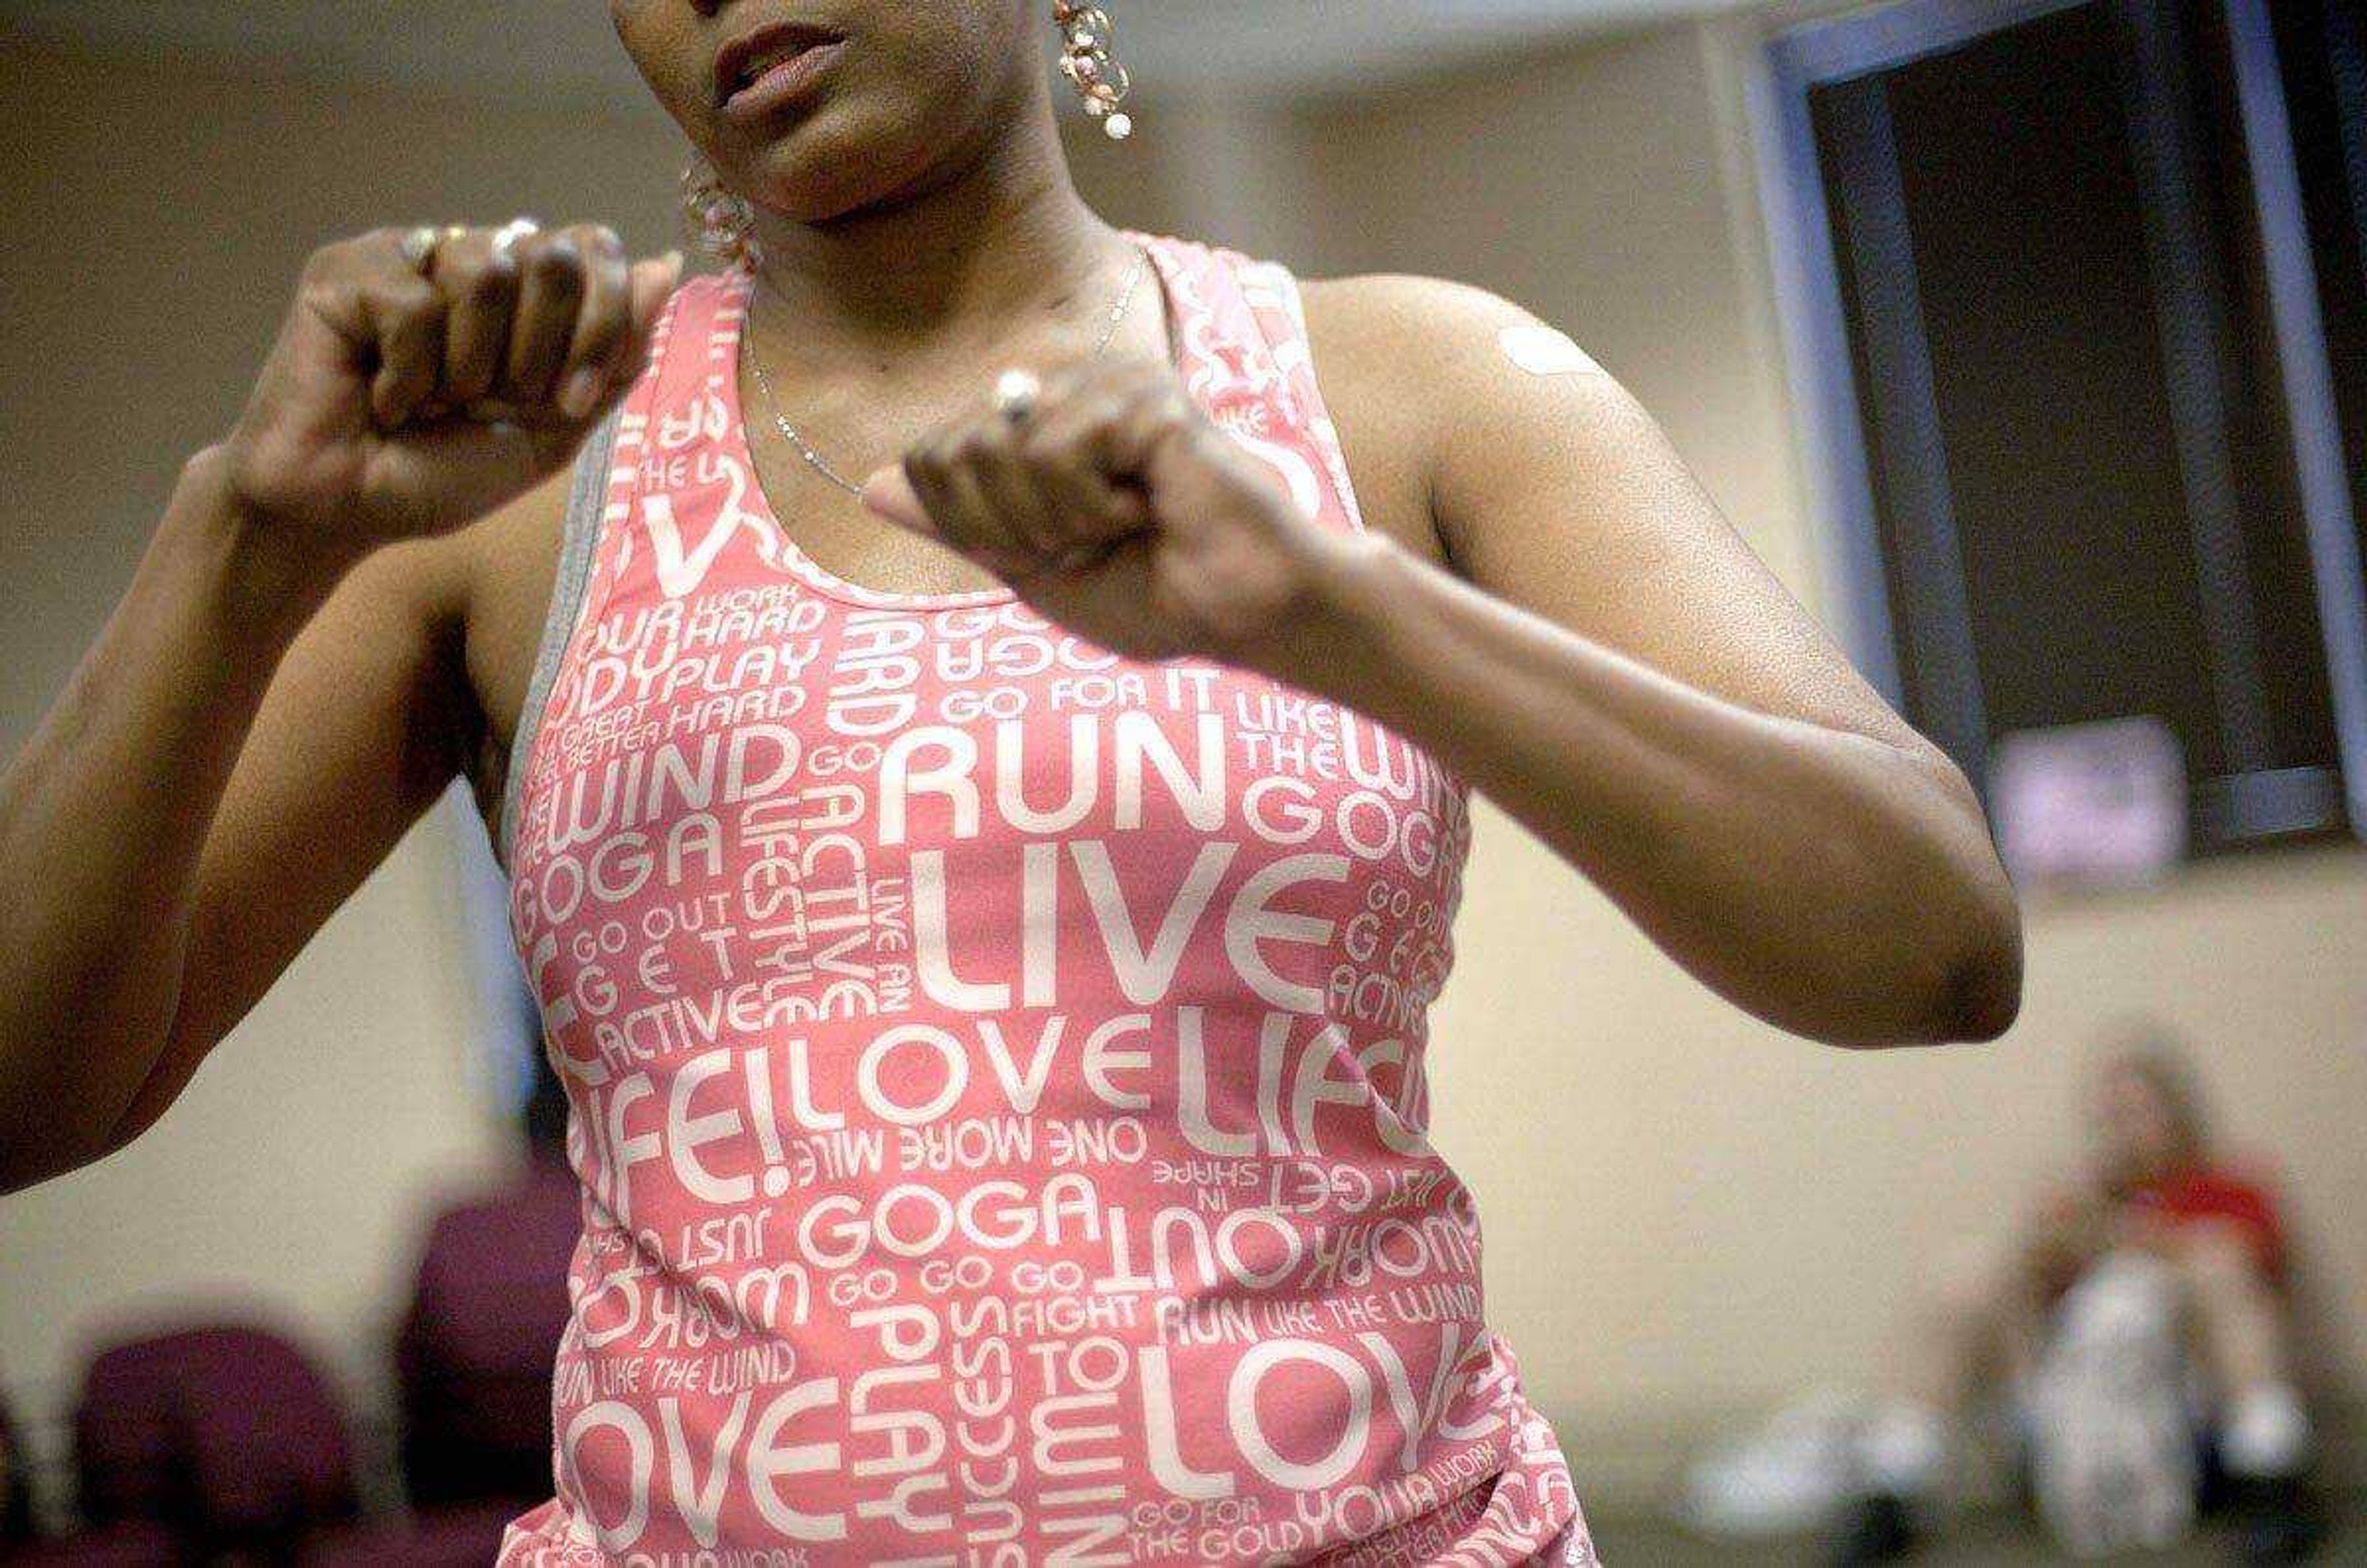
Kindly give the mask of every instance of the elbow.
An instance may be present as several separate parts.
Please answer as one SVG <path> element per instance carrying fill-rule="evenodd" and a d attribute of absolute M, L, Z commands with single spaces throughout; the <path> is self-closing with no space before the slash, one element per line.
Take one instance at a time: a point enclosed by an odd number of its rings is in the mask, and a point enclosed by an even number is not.
<path fill-rule="evenodd" d="M 1968 951 L 1949 969 L 1933 1021 L 1937 1029 L 1934 1043 L 1987 1043 L 2004 1035 L 2019 1017 L 2022 993 L 2022 957 L 2019 923 L 2017 919 Z"/>
<path fill-rule="evenodd" d="M 20 1133 L 14 1129 L 0 1140 L 0 1199 L 13 1195 L 70 1173 L 103 1158 L 119 1145 L 108 1141 L 61 1135 L 55 1128 L 40 1132 L 28 1128 Z"/>
<path fill-rule="evenodd" d="M 1904 1043 L 1939 1044 L 1988 1043 L 2005 1035 L 2020 1016 L 2023 987 L 2023 942 L 2019 906 L 2001 870 L 1958 904 L 1961 912 L 1937 929 L 1922 932 L 1926 961 L 1918 966 L 1920 983 L 1908 993 L 1923 997 L 1923 1006 Z"/>
<path fill-rule="evenodd" d="M 1814 1034 L 1824 1043 L 1860 1050 L 1992 1042 L 2008 1032 L 2019 1017 L 2023 991 L 2023 938 L 2020 910 L 2010 883 L 1999 869 L 1992 875 L 1958 881 L 1911 900 L 1905 908 L 1922 912 L 1901 919 L 1898 909 L 1859 929 L 1857 956 L 1846 964 L 1854 983 L 1829 988 L 1825 996 L 1845 995 L 1855 998 L 1846 1016 Z"/>
<path fill-rule="evenodd" d="M 1996 852 L 1979 802 L 1959 772 L 1942 762 L 1946 791 L 1960 813 L 1908 905 L 1926 913 L 1926 919 L 1903 922 L 1915 946 L 1902 966 L 1900 994 L 1920 1001 L 1896 1044 L 1976 1043 L 1996 1041 L 2009 1031 L 2021 1014 L 2024 971 L 2022 919 L 2017 894 Z"/>
<path fill-rule="evenodd" d="M 1772 1022 L 1825 1044 L 1858 1051 L 1992 1042 L 2007 1032 L 2019 1017 L 2022 995 L 2022 957 L 2018 930 L 2008 930 L 1960 946 L 1934 944 L 1897 954 L 1893 962 L 1856 969 L 1854 986 L 1818 987 L 1817 996 L 1791 1017 L 1782 1009 L 1761 1013 Z M 1830 1009 L 1836 995 L 1852 996 L 1855 1000 L 1836 1017 Z"/>
<path fill-rule="evenodd" d="M 0 1153 L 0 1198 L 10 1197 L 70 1172 L 96 1159 L 100 1153 L 36 1145 L 30 1140 L 10 1139 L 6 1153 Z"/>
<path fill-rule="evenodd" d="M 136 1135 L 136 1129 L 101 1120 L 20 1087 L 0 1094 L 0 1198 L 11 1196 L 68 1174 L 107 1157 Z"/>

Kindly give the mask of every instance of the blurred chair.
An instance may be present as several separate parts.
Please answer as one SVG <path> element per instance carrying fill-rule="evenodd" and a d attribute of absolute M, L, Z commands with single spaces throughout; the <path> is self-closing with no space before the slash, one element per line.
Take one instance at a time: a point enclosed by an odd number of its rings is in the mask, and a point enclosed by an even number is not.
<path fill-rule="evenodd" d="M 447 1208 L 433 1220 L 393 1348 L 401 1427 L 399 1450 L 410 1514 L 398 1519 L 360 1520 L 348 1419 L 333 1387 L 287 1337 L 251 1323 L 208 1323 L 114 1342 L 91 1360 L 72 1421 L 81 1530 L 67 1539 L 14 1545 L 6 1536 L 13 1465 L 0 1463 L 0 1562 L 50 1568 L 142 1568 L 231 1555 L 332 1568 L 402 1563 L 413 1568 L 479 1568 L 493 1557 L 505 1523 L 551 1495 L 550 1375 L 569 1311 L 567 1273 L 581 1225 L 577 1183 L 561 1157 L 539 1154 L 513 1186 Z M 0 1411 L 0 1457 L 17 1453 Z"/>
<path fill-rule="evenodd" d="M 552 1488 L 551 1376 L 556 1351 L 569 1314 L 567 1272 L 581 1226 L 577 1184 L 561 1158 L 538 1154 L 515 1186 L 447 1208 L 430 1225 L 413 1297 L 396 1337 L 395 1364 L 402 1419 L 400 1451 L 412 1518 L 348 1533 L 308 1554 L 308 1568 L 363 1568 L 375 1563 L 480 1565 L 493 1559 L 505 1522 L 549 1497 Z"/>
<path fill-rule="evenodd" d="M 333 1389 L 300 1349 L 279 1334 L 254 1324 L 220 1321 L 119 1341 L 97 1353 L 85 1372 L 72 1423 L 80 1531 L 66 1539 L 32 1544 L 8 1560 L 15 1564 L 125 1565 L 183 1563 L 226 1551 L 280 1557 L 309 1534 L 343 1526 L 357 1515 L 351 1445 L 343 1410 Z"/>
<path fill-rule="evenodd" d="M 0 1561 L 9 1561 L 11 1551 L 21 1547 L 33 1538 L 32 1483 L 29 1458 L 5 1400 L 0 1402 Z"/>
<path fill-rule="evenodd" d="M 402 1458 L 410 1501 L 420 1509 L 492 1498 L 545 1500 L 551 1488 L 551 1382 L 554 1359 L 569 1314 L 567 1272 L 581 1226 L 577 1184 L 562 1161 L 538 1156 L 517 1185 L 493 1195 L 450 1207 L 434 1220 L 422 1257 L 414 1294 L 397 1337 L 396 1365 L 402 1419 Z"/>
<path fill-rule="evenodd" d="M 151 1522 L 128 1521 L 101 1529 L 81 1533 L 61 1540 L 33 1540 L 16 1546 L 0 1545 L 0 1562 L 10 1568 L 180 1568 L 198 1558 L 169 1528 Z"/>

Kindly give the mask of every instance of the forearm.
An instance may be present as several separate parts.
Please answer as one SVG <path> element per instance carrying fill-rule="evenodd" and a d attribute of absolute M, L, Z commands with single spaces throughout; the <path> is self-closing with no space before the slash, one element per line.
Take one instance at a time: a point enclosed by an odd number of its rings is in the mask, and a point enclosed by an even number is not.
<path fill-rule="evenodd" d="M 13 1189 L 93 1156 L 142 1085 L 167 1038 L 176 1010 L 199 851 L 278 659 L 330 586 L 330 573 L 279 565 L 261 549 L 227 501 L 217 447 L 189 460 L 130 587 L 40 724 L 0 777 L 0 1190 Z"/>
<path fill-rule="evenodd" d="M 1358 709 L 1439 756 L 1603 888 L 1670 954 L 1718 993 L 1780 1026 L 1834 1043 L 1904 1043 L 1994 1035 L 2010 1020 L 2019 986 L 2018 925 L 1976 803 L 1945 762 L 1866 736 L 1754 712 L 1685 684 L 1461 581 L 1374 534 L 1326 547 L 1299 630 L 1259 661 L 1280 678 Z"/>

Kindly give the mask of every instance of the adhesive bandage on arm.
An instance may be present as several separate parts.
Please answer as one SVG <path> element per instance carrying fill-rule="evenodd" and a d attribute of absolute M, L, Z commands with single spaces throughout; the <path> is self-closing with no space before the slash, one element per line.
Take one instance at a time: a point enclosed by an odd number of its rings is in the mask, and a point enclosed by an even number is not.
<path fill-rule="evenodd" d="M 1604 374 L 1601 367 L 1566 333 L 1544 323 L 1519 323 L 1504 328 L 1498 338 L 1502 350 L 1514 365 L 1534 375 Z"/>

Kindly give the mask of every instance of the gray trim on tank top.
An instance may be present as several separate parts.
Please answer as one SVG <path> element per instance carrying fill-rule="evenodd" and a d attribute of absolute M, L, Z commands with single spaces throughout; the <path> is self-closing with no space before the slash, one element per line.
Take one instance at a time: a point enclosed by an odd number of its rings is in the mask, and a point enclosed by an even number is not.
<path fill-rule="evenodd" d="M 623 408 L 621 402 L 587 437 L 575 460 L 552 590 L 535 663 L 506 765 L 499 827 L 498 860 L 505 871 L 510 870 L 515 822 L 531 749 L 581 607 L 606 506 L 613 451 Z"/>

